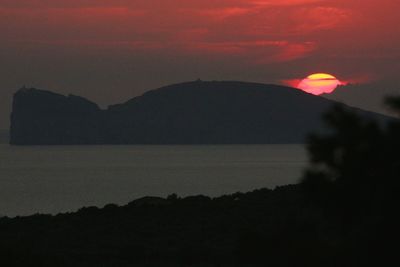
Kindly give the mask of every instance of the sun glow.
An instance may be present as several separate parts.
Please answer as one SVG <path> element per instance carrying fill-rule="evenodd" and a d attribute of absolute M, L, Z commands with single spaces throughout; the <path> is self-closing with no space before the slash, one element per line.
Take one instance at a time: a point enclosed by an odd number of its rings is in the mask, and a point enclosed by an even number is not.
<path fill-rule="evenodd" d="M 313 95 L 329 94 L 333 92 L 338 86 L 343 84 L 334 76 L 329 74 L 323 73 L 317 73 L 311 75 L 304 79 L 298 84 L 297 88 L 298 88 L 308 93 L 315 94 Z"/>

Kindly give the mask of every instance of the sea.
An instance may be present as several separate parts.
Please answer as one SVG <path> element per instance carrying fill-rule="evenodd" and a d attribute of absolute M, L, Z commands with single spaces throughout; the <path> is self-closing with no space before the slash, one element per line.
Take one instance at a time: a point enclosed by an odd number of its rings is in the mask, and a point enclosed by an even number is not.
<path fill-rule="evenodd" d="M 189 145 L 171 146 L 136 145 L 130 146 L 29 146 L 23 147 L 0 144 L 0 216 L 16 217 L 37 214 L 55 214 L 75 211 L 83 207 L 95 206 L 100 207 L 110 203 L 121 205 L 145 196 L 156 196 L 165 197 L 174 193 L 182 197 L 193 195 L 206 195 L 212 197 L 239 192 L 246 192 L 261 188 L 273 188 L 283 185 L 297 183 L 308 163 L 308 158 L 304 145 L 211 145 L 193 146 Z"/>

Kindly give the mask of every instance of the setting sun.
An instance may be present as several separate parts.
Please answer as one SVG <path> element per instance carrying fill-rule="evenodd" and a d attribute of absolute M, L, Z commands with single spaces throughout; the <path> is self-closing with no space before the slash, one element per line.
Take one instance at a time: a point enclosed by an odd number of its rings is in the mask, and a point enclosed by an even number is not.
<path fill-rule="evenodd" d="M 335 76 L 329 74 L 323 73 L 317 73 L 309 76 L 301 81 L 297 87 L 302 90 L 308 93 L 314 94 L 315 95 L 328 94 L 333 92 L 338 86 L 342 84 Z"/>

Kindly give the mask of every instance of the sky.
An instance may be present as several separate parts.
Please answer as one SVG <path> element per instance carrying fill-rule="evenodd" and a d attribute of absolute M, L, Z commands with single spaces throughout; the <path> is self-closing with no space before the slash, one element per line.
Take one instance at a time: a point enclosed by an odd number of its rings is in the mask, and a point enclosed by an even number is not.
<path fill-rule="evenodd" d="M 322 72 L 333 74 L 340 80 L 351 85 L 341 87 L 327 97 L 366 109 L 385 113 L 381 104 L 383 96 L 400 94 L 399 70 L 400 66 L 400 0 L 155 0 L 0 0 L 0 129 L 8 128 L 12 94 L 24 85 L 62 93 L 80 95 L 99 103 L 102 107 L 125 101 L 146 91 L 169 84 L 199 79 L 206 80 L 234 80 L 282 84 L 291 84 L 313 73 Z"/>

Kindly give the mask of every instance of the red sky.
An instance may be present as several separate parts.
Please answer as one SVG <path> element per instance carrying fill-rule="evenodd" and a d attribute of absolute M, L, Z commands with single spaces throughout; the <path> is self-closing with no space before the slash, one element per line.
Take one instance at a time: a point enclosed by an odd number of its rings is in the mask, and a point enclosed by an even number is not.
<path fill-rule="evenodd" d="M 185 0 L 0 0 L 0 128 L 7 128 L 11 94 L 24 84 L 65 93 L 81 94 L 104 105 L 121 101 L 162 85 L 201 78 L 205 80 L 241 80 L 272 83 L 278 83 L 284 80 L 299 79 L 315 72 L 330 72 L 340 79 L 365 85 L 365 91 L 359 85 L 356 93 L 347 93 L 344 87 L 338 96 L 342 100 L 376 110 L 379 97 L 387 93 L 400 93 L 400 88 L 397 73 L 400 68 L 400 0 Z"/>

